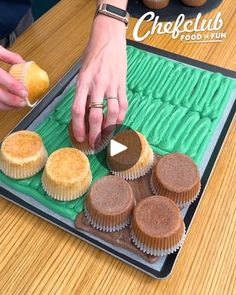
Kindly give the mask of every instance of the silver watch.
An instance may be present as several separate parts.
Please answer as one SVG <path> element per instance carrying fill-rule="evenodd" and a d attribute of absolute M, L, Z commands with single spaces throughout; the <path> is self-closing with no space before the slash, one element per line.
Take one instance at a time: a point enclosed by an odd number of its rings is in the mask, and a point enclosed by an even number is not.
<path fill-rule="evenodd" d="M 129 13 L 125 10 L 119 8 L 115 6 L 108 4 L 103 3 L 98 5 L 95 16 L 99 14 L 101 14 L 114 18 L 123 22 L 127 25 L 128 25 L 129 19 Z"/>

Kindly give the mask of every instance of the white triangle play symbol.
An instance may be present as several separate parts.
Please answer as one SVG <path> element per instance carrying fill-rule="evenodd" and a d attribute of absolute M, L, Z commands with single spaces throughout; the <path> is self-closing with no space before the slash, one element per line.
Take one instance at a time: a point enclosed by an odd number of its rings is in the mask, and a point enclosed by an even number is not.
<path fill-rule="evenodd" d="M 128 147 L 112 139 L 111 138 L 110 145 L 110 155 L 111 157 L 116 155 L 128 149 Z"/>

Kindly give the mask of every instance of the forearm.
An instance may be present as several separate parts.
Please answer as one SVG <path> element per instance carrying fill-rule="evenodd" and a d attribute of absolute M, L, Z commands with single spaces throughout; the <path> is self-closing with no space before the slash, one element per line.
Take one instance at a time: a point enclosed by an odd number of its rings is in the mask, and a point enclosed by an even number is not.
<path fill-rule="evenodd" d="M 121 124 L 125 117 L 126 111 L 128 106 L 126 90 L 127 56 L 126 49 L 126 24 L 121 20 L 99 13 L 94 19 L 89 42 L 84 55 L 82 64 L 77 82 L 77 89 L 72 109 L 72 125 L 75 138 L 80 142 L 84 141 L 86 137 L 86 124 L 89 123 L 89 128 L 88 137 L 90 146 L 94 149 L 95 141 L 99 142 L 102 129 L 107 127 L 112 128 L 117 124 Z M 117 99 L 107 99 L 107 111 L 105 116 L 100 108 L 92 108 L 88 111 L 87 107 L 88 103 L 92 102 L 103 103 L 104 97 Z M 126 10 L 127 0 L 97 0 L 98 5 L 103 3 L 113 5 L 121 9 Z M 88 113 L 88 119 L 84 117 Z"/>
<path fill-rule="evenodd" d="M 102 3 L 110 4 L 120 8 L 126 10 L 127 6 L 127 2 L 129 1 L 126 0 L 97 0 L 97 3 L 98 5 Z"/>

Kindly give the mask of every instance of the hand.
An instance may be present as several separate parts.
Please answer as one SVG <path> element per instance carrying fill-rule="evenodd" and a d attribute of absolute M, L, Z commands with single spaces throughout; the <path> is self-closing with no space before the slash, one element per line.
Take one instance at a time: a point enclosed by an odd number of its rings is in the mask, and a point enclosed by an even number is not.
<path fill-rule="evenodd" d="M 125 24 L 115 19 L 102 15 L 98 15 L 94 21 L 89 43 L 86 49 L 80 72 L 77 79 L 77 87 L 72 110 L 72 123 L 74 135 L 79 142 L 83 142 L 86 136 L 85 131 L 85 112 L 89 110 L 89 143 L 94 148 L 95 140 L 99 138 L 102 129 L 112 125 L 119 124 L 124 120 L 126 111 L 128 106 L 127 102 L 126 89 L 127 55 L 126 57 L 126 29 Z M 108 107 L 107 115 L 103 117 L 102 109 L 96 108 L 87 109 L 86 107 L 88 96 L 92 102 L 97 102 L 102 103 L 105 96 L 108 97 L 117 97 L 120 99 L 110 99 L 107 101 Z"/>
<path fill-rule="evenodd" d="M 28 94 L 26 89 L 23 84 L 18 81 L 12 77 L 9 73 L 0 68 L 0 110 L 10 110 L 14 109 L 18 107 L 24 107 L 26 104 L 26 98 Z M 11 52 L 0 46 L 0 60 L 9 64 L 14 64 L 21 63 L 25 62 L 18 54 Z"/>

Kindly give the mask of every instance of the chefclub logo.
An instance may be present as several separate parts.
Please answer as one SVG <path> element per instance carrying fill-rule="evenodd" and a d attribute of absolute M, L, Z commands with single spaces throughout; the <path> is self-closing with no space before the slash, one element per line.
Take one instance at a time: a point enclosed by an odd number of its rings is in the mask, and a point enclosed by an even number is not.
<path fill-rule="evenodd" d="M 151 11 L 146 13 L 141 17 L 140 17 L 135 26 L 133 32 L 133 36 L 134 40 L 140 42 L 144 40 L 151 35 L 157 34 L 158 35 L 169 34 L 172 39 L 179 39 L 184 42 L 193 43 L 218 42 L 223 42 L 226 37 L 227 37 L 227 33 L 222 31 L 224 24 L 222 17 L 222 13 L 220 12 L 217 13 L 214 18 L 208 19 L 203 18 L 200 12 L 195 19 L 191 20 L 186 20 L 185 14 L 180 14 L 177 18 L 175 22 L 159 22 L 159 16 L 156 16 L 154 12 Z M 145 21 L 149 22 L 153 21 L 152 28 L 145 31 L 141 30 L 142 24 Z"/>

